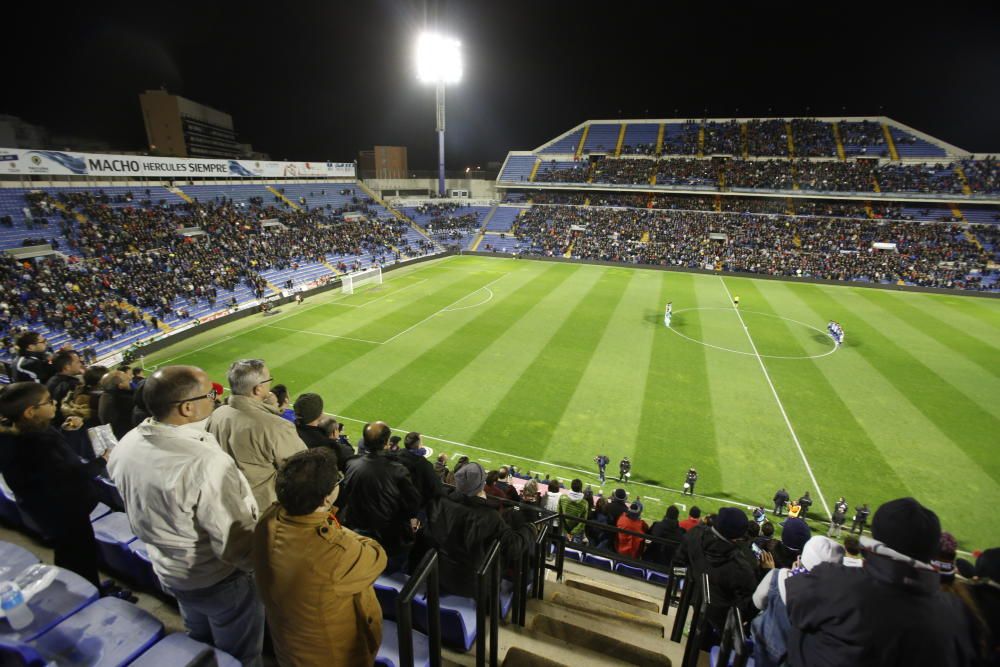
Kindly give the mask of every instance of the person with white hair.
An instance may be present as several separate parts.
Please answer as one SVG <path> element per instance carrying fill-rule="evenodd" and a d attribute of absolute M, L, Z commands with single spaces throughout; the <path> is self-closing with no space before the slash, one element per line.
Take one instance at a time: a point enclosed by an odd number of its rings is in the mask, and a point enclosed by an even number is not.
<path fill-rule="evenodd" d="M 844 554 L 844 547 L 826 536 L 814 536 L 807 541 L 800 556 L 791 568 L 770 569 L 761 581 L 753 595 L 754 605 L 763 612 L 753 619 L 751 626 L 754 642 L 754 664 L 764 667 L 776 667 L 787 663 L 788 657 L 787 644 L 790 626 L 786 606 L 786 581 L 791 577 L 806 573 L 822 562 L 841 564 Z M 770 561 L 769 554 L 764 553 L 762 557 Z"/>

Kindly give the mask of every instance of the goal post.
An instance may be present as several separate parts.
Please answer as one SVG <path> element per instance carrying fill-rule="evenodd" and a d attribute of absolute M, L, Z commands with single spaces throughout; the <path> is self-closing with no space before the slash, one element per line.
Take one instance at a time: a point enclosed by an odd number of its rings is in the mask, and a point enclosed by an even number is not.
<path fill-rule="evenodd" d="M 382 273 L 380 265 L 368 269 L 352 273 L 341 275 L 342 287 L 343 294 L 353 294 L 356 289 L 368 285 L 382 285 Z"/>

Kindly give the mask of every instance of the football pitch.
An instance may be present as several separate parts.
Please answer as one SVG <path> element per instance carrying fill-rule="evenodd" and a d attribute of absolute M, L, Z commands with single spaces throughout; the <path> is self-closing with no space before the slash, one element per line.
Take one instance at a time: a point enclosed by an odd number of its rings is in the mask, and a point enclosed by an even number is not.
<path fill-rule="evenodd" d="M 466 455 L 490 468 L 503 464 L 599 486 L 593 458 L 601 452 L 611 457 L 606 493 L 617 487 L 617 462 L 626 455 L 634 462 L 629 492 L 643 497 L 647 522 L 659 520 L 670 503 L 712 511 L 724 504 L 770 504 L 776 488 L 785 486 L 794 499 L 809 489 L 815 502 L 811 513 L 824 517 L 840 495 L 852 508 L 865 501 L 873 509 L 889 498 L 911 495 L 935 510 L 966 552 L 1000 544 L 1000 448 L 1000 300 L 503 258 L 449 257 L 384 274 L 384 283 L 346 295 L 335 291 L 284 307 L 274 316 L 255 315 L 201 334 L 146 357 L 145 367 L 176 363 L 199 365 L 223 385 L 228 364 L 237 358 L 261 357 L 293 397 L 307 391 L 322 394 L 328 412 L 342 417 L 354 442 L 364 421 L 382 420 L 399 431 L 419 430 L 434 454 Z M 685 471 L 693 465 L 699 473 L 695 499 L 679 495 Z M 838 350 L 824 330 L 832 318 L 846 331 L 846 343 Z M 673 302 L 672 328 L 663 326 L 663 307 Z"/>

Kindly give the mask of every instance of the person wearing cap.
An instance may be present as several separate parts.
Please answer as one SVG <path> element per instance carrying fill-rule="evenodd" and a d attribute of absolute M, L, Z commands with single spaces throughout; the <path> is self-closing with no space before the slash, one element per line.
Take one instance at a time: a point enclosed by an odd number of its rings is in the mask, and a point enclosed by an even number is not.
<path fill-rule="evenodd" d="M 314 393 L 304 393 L 297 397 L 293 405 L 295 420 L 296 432 L 308 449 L 320 447 L 330 448 L 331 442 L 324 431 L 318 426 L 324 415 L 324 403 L 322 397 Z"/>
<path fill-rule="evenodd" d="M 620 462 L 619 467 L 619 482 L 627 482 L 630 477 L 632 463 L 626 455 Z"/>
<path fill-rule="evenodd" d="M 411 479 L 422 499 L 421 507 L 425 508 L 431 498 L 443 492 L 443 485 L 435 472 L 434 467 L 427 459 L 421 436 L 419 432 L 408 432 L 403 440 L 403 448 L 396 453 L 395 460 L 402 464 L 409 472 Z"/>
<path fill-rule="evenodd" d="M 277 502 L 264 512 L 254 532 L 253 548 L 256 583 L 267 613 L 276 657 L 280 665 L 330 664 L 335 665 L 372 664 L 380 646 L 382 635 L 382 612 L 372 584 L 386 567 L 386 553 L 377 541 L 360 535 L 340 525 L 334 504 L 340 492 L 341 475 L 335 453 L 322 446 L 288 457 L 279 470 L 276 482 Z"/>
<path fill-rule="evenodd" d="M 503 515 L 487 502 L 485 490 L 486 474 L 479 462 L 470 462 L 454 473 L 455 489 L 445 495 L 434 498 L 428 508 L 427 538 L 431 545 L 438 549 L 441 560 L 441 570 L 449 575 L 440 579 L 443 592 L 470 597 L 475 596 L 477 591 L 476 572 L 483 562 L 491 545 L 496 539 L 500 541 L 501 555 L 505 563 L 514 562 L 531 549 L 536 532 L 523 511 L 516 507 Z"/>
<path fill-rule="evenodd" d="M 756 612 L 751 597 L 757 586 L 757 577 L 754 565 L 744 553 L 748 549 L 746 544 L 749 521 L 745 511 L 736 507 L 723 507 L 716 513 L 712 526 L 701 524 L 688 531 L 676 553 L 674 561 L 675 566 L 688 568 L 687 582 L 699 582 L 703 573 L 708 573 L 711 590 L 712 602 L 708 611 L 708 619 L 715 629 L 721 631 L 730 607 L 737 605 L 742 609 L 744 620 L 749 620 Z"/>
<path fill-rule="evenodd" d="M 628 510 L 627 495 L 626 491 L 621 488 L 617 488 L 613 493 L 606 507 L 607 515 L 610 521 L 611 525 L 616 525 L 619 517 Z"/>
<path fill-rule="evenodd" d="M 226 452 L 233 458 L 250 483 L 259 507 L 268 508 L 275 500 L 274 483 L 278 468 L 286 458 L 306 448 L 292 423 L 281 416 L 281 411 L 268 403 L 272 379 L 264 361 L 259 359 L 243 359 L 231 364 L 227 377 L 231 394 L 228 403 L 215 410 L 207 422 L 207 430 L 213 434 Z"/>
<path fill-rule="evenodd" d="M 406 468 L 387 451 L 391 430 L 383 421 L 368 423 L 362 435 L 368 447 L 364 456 L 357 456 L 347 461 L 343 491 L 336 503 L 343 508 L 343 524 L 357 532 L 375 538 L 385 549 L 389 557 L 387 572 L 394 572 L 405 566 L 414 541 L 414 536 L 420 526 L 417 515 L 422 500 Z"/>
<path fill-rule="evenodd" d="M 873 538 L 861 537 L 865 552 L 864 567 L 853 568 L 824 563 L 818 565 L 806 576 L 789 578 L 786 582 L 786 602 L 791 629 L 788 644 L 791 665 L 853 666 L 858 665 L 928 665 L 947 667 L 970 664 L 975 652 L 970 640 L 971 632 L 959 601 L 940 590 L 940 576 L 929 563 L 938 550 L 941 530 L 937 515 L 912 498 L 902 498 L 884 503 L 875 513 L 872 526 Z"/>
<path fill-rule="evenodd" d="M 754 605 L 763 612 L 754 619 L 751 626 L 754 640 L 754 664 L 763 667 L 770 665 L 782 665 L 787 659 L 788 620 L 786 605 L 786 581 L 791 577 L 807 573 L 820 563 L 826 562 L 840 564 L 844 555 L 844 548 L 829 538 L 822 536 L 814 536 L 803 547 L 801 556 L 791 568 L 769 569 L 753 594 Z"/>

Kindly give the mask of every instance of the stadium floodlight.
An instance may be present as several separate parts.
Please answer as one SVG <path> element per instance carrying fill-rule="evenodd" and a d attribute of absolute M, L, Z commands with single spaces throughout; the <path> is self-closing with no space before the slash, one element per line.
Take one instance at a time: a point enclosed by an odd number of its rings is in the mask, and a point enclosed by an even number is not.
<path fill-rule="evenodd" d="M 444 146 L 445 122 L 445 85 L 458 83 L 462 76 L 461 43 L 456 39 L 433 33 L 423 33 L 418 37 L 416 59 L 418 79 L 423 82 L 434 84 L 436 88 L 436 129 L 439 141 L 439 195 L 443 197 L 445 193 L 445 169 Z"/>

